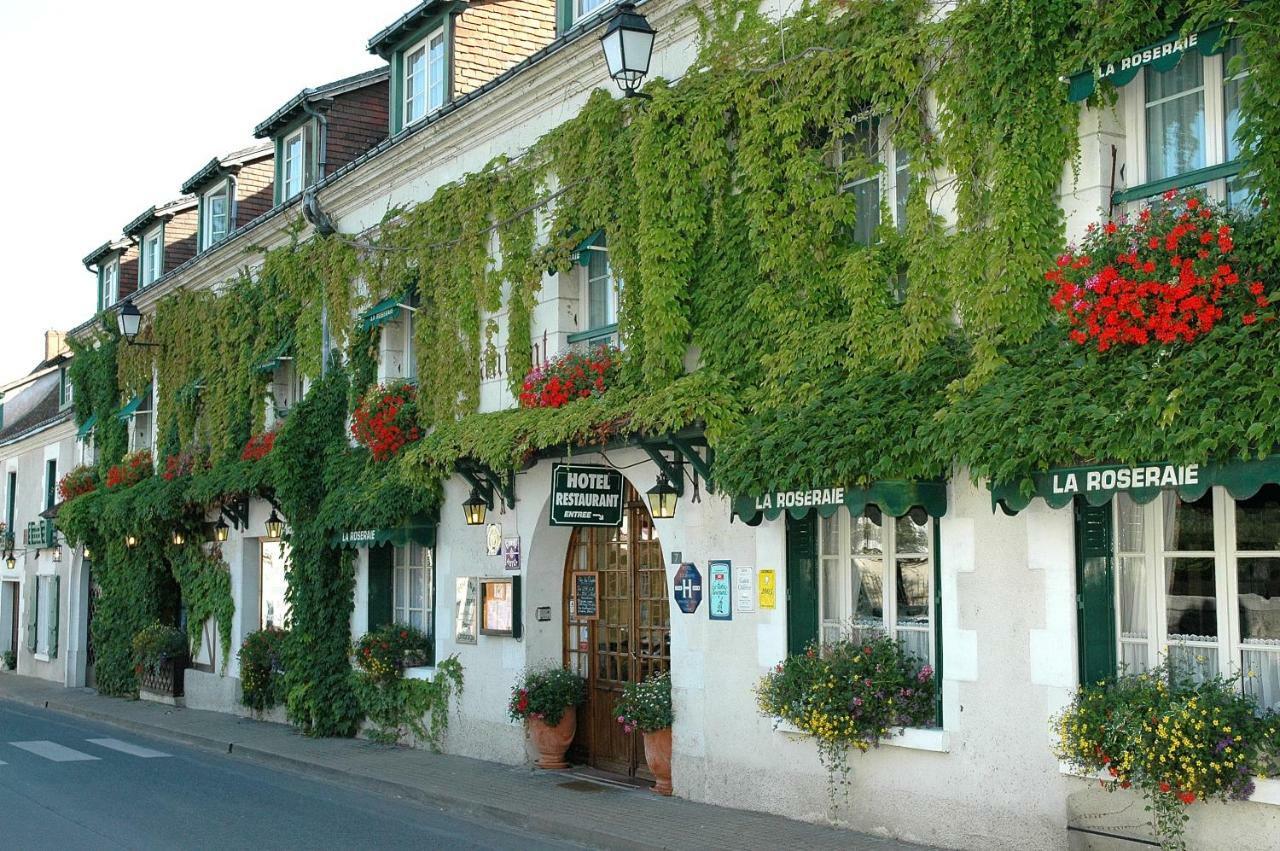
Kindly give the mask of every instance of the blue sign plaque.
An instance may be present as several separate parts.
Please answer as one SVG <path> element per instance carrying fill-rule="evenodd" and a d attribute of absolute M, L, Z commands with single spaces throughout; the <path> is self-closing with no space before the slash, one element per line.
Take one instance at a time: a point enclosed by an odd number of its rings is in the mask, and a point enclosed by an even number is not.
<path fill-rule="evenodd" d="M 682 563 L 675 574 L 673 587 L 674 597 L 677 605 L 684 614 L 691 614 L 696 612 L 702 600 L 703 594 L 701 573 L 694 563 Z"/>
<path fill-rule="evenodd" d="M 711 620 L 732 620 L 732 610 L 731 561 L 710 561 L 708 565 L 709 575 L 708 579 L 709 589 L 709 616 Z"/>

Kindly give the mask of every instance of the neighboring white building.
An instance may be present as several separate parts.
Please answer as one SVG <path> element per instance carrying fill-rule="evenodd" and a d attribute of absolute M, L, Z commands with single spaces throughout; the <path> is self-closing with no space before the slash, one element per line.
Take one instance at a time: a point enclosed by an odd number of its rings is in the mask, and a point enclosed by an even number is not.
<path fill-rule="evenodd" d="M 92 674 L 88 651 L 88 570 L 77 552 L 66 546 L 56 528 L 59 480 L 83 460 L 86 446 L 79 441 L 73 418 L 72 386 L 66 375 L 70 356 L 59 331 L 45 332 L 44 358 L 28 375 L 0 386 L 0 520 L 5 525 L 7 540 L 0 548 L 0 651 L 15 653 L 17 672 L 72 686 L 83 685 Z"/>

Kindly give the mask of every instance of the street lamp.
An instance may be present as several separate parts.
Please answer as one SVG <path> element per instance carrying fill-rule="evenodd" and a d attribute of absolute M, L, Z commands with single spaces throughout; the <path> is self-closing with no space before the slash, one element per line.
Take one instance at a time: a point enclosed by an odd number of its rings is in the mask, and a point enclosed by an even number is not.
<path fill-rule="evenodd" d="M 644 16 L 636 12 L 634 3 L 626 2 L 619 4 L 601 39 L 609 74 L 624 92 L 625 97 L 645 96 L 637 91 L 641 81 L 647 75 L 656 31 L 650 25 Z"/>
<path fill-rule="evenodd" d="M 130 299 L 126 299 L 121 305 L 117 317 L 118 331 L 128 344 L 149 347 L 160 347 L 159 343 L 135 342 L 140 330 L 142 315 Z"/>
<path fill-rule="evenodd" d="M 273 508 L 269 517 L 265 522 L 265 527 L 268 537 L 277 539 L 282 538 L 284 530 L 284 523 Z"/>
<path fill-rule="evenodd" d="M 125 538 L 125 544 L 127 548 L 133 548 L 137 546 L 138 542 L 137 537 L 133 534 L 128 534 Z"/>
<path fill-rule="evenodd" d="M 185 544 L 185 535 L 181 529 L 175 529 L 172 534 L 171 541 L 174 546 L 181 546 Z"/>
<path fill-rule="evenodd" d="M 16 564 L 16 557 L 13 550 L 9 550 L 5 557 L 6 566 L 11 570 L 15 568 Z"/>
<path fill-rule="evenodd" d="M 464 513 L 467 525 L 474 526 L 484 524 L 486 515 L 487 503 L 479 494 L 477 490 L 473 487 L 470 496 L 463 504 Z"/>
<path fill-rule="evenodd" d="M 92 560 L 92 555 L 91 548 L 86 544 L 83 549 L 83 560 Z"/>
<path fill-rule="evenodd" d="M 55 544 L 52 550 L 52 561 L 55 563 L 61 563 L 62 559 L 62 550 L 61 546 Z"/>
<path fill-rule="evenodd" d="M 220 517 L 214 527 L 215 537 L 216 541 L 220 543 L 227 541 L 229 536 L 229 525 Z"/>
<path fill-rule="evenodd" d="M 669 519 L 674 517 L 679 494 L 669 481 L 665 473 L 659 472 L 655 486 L 648 490 L 646 494 L 649 502 L 652 516 L 656 519 Z"/>

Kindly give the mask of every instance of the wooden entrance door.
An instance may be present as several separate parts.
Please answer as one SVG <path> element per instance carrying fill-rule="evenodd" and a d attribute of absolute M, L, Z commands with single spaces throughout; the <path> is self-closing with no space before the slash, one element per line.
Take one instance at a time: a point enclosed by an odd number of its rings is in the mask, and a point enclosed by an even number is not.
<path fill-rule="evenodd" d="M 587 679 L 587 702 L 579 709 L 577 733 L 570 754 L 575 760 L 609 771 L 652 779 L 645 767 L 640 733 L 625 734 L 616 720 L 615 705 L 625 683 L 644 680 L 652 674 L 670 670 L 670 622 L 664 555 L 647 508 L 639 494 L 627 483 L 625 491 L 625 508 L 622 526 L 615 528 L 579 527 L 573 532 L 565 564 L 565 664 Z M 572 574 L 576 571 L 598 572 L 598 619 L 579 619 L 572 610 Z"/>

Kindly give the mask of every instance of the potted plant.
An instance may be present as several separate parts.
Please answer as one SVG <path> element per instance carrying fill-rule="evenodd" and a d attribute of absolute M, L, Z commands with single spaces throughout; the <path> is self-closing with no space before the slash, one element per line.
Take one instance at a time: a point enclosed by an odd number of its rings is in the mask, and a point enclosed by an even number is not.
<path fill-rule="evenodd" d="M 540 768 L 557 770 L 570 767 L 564 756 L 576 732 L 576 708 L 585 699 L 585 681 L 579 674 L 561 667 L 549 665 L 545 667 L 528 670 L 513 687 L 509 707 L 509 715 L 514 721 L 527 720 L 530 734 L 540 755 L 536 763 Z"/>
<path fill-rule="evenodd" d="M 387 624 L 363 635 L 356 644 L 354 650 L 356 665 L 377 681 L 384 682 L 402 677 L 405 668 L 431 664 L 431 641 L 420 629 L 404 624 Z"/>
<path fill-rule="evenodd" d="M 259 711 L 264 711 L 278 705 L 283 699 L 283 663 L 284 645 L 288 638 L 289 632 L 273 625 L 248 634 L 239 652 L 242 694 L 241 701 L 246 706 Z"/>
<path fill-rule="evenodd" d="M 617 721 L 628 734 L 638 730 L 642 733 L 646 761 L 656 780 L 653 792 L 666 796 L 672 795 L 671 772 L 671 753 L 672 749 L 671 730 L 673 719 L 670 676 L 668 671 L 655 675 L 640 683 L 626 683 L 616 707 Z"/>
<path fill-rule="evenodd" d="M 384 386 L 371 387 L 359 400 L 353 413 L 351 432 L 356 441 L 370 450 L 375 461 L 384 462 L 393 459 L 404 446 L 421 438 L 418 416 L 417 388 L 410 382 L 397 381 Z"/>
<path fill-rule="evenodd" d="M 187 666 L 189 648 L 187 635 L 183 630 L 156 622 L 135 634 L 132 643 L 135 667 L 135 672 L 138 676 L 140 689 L 157 694 L 174 698 L 183 696 L 184 672 Z"/>
<path fill-rule="evenodd" d="M 17 659 L 16 653 L 12 650 L 4 651 L 3 658 L 4 665 L 6 670 L 12 671 L 16 669 Z"/>

